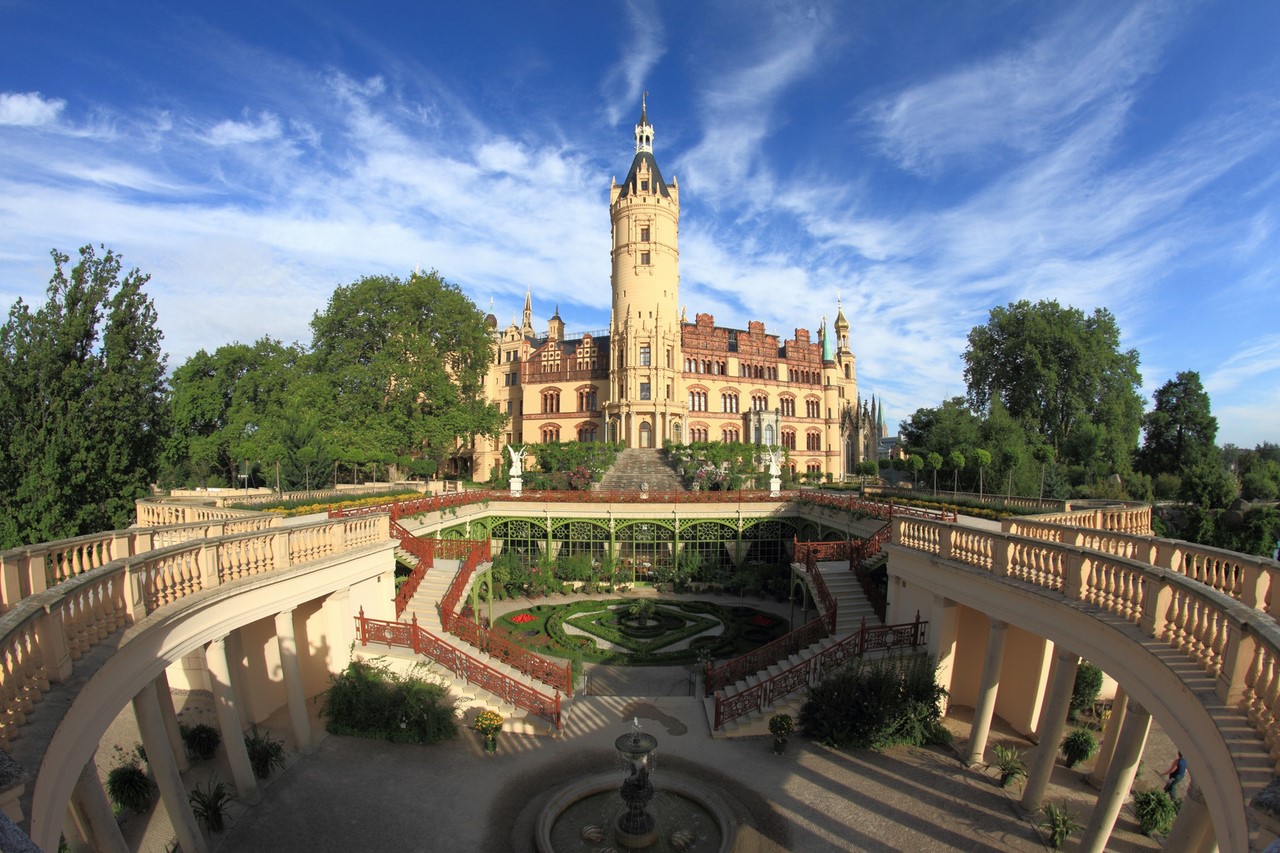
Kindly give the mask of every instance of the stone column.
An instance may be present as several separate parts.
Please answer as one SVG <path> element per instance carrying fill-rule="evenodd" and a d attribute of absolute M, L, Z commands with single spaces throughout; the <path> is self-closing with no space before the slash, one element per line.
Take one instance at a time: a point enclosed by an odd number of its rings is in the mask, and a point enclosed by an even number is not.
<path fill-rule="evenodd" d="M 1103 784 L 1079 849 L 1091 853 L 1103 853 L 1120 811 L 1130 792 L 1145 745 L 1152 717 L 1140 704 L 1130 701 Z"/>
<path fill-rule="evenodd" d="M 1073 692 L 1076 673 L 1080 659 L 1079 655 L 1059 648 L 1050 695 L 1039 726 L 1040 738 L 1027 778 L 1021 805 L 1026 812 L 1035 812 L 1040 808 L 1051 777 L 1062 738 Z"/>
<path fill-rule="evenodd" d="M 155 681 L 157 693 L 167 733 L 179 771 L 186 772 L 190 767 L 190 762 L 187 756 L 185 746 L 179 726 L 166 671 L 161 673 Z"/>
<path fill-rule="evenodd" d="M 1124 722 L 1128 702 L 1127 695 L 1122 686 L 1118 685 L 1112 704 L 1112 708 L 1095 761 L 1093 770 L 1085 778 L 1088 783 L 1097 788 L 1101 788 L 1116 746 L 1117 737 Z"/>
<path fill-rule="evenodd" d="M 1007 623 L 993 620 L 990 624 L 984 666 L 972 723 L 971 732 L 965 764 L 972 765 L 982 762 L 988 738 L 999 686 L 999 680 L 1007 633 Z"/>
<path fill-rule="evenodd" d="M 1183 799 L 1176 819 L 1166 840 L 1163 850 L 1169 853 L 1209 853 L 1216 850 L 1217 846 L 1209 811 L 1199 788 L 1193 780 L 1188 787 L 1187 796 Z"/>
<path fill-rule="evenodd" d="M 104 789 L 94 761 L 90 760 L 83 768 L 73 791 L 72 806 L 80 819 L 77 823 L 79 829 L 86 833 L 85 841 L 89 846 L 81 849 L 89 849 L 103 853 L 129 853 L 129 848 L 116 821 L 110 801 Z M 77 849 L 76 843 L 72 842 L 72 850 Z"/>
<path fill-rule="evenodd" d="M 928 635 L 928 652 L 937 660 L 937 682 L 950 692 L 954 668 L 958 626 L 958 608 L 956 603 L 936 594 L 933 599 Z M 948 700 L 943 697 L 941 711 L 945 716 Z"/>
<path fill-rule="evenodd" d="M 240 721 L 236 695 L 230 677 L 231 665 L 227 650 L 227 640 L 223 638 L 211 642 L 206 650 L 206 658 L 219 728 L 238 797 L 248 802 L 256 802 L 259 798 L 259 789 L 249 758 Z"/>
<path fill-rule="evenodd" d="M 188 796 L 166 733 L 161 705 L 157 696 L 155 682 L 150 682 L 133 698 L 133 705 L 144 747 L 147 751 L 148 763 L 155 776 L 161 799 L 184 853 L 207 853 L 208 848 L 196 822 L 188 800 Z"/>
<path fill-rule="evenodd" d="M 292 609 L 276 614 L 275 625 L 283 678 L 290 718 L 294 733 L 296 745 L 300 752 L 307 753 L 312 750 L 312 736 L 311 725 L 305 702 L 305 695 L 298 656 L 296 636 Z"/>

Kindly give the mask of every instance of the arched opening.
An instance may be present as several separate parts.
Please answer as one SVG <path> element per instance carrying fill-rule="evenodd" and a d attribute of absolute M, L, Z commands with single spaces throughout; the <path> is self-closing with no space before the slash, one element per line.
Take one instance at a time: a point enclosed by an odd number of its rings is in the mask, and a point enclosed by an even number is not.
<path fill-rule="evenodd" d="M 641 422 L 639 429 L 639 447 L 644 448 L 653 448 L 653 443 L 652 426 L 647 422 Z"/>

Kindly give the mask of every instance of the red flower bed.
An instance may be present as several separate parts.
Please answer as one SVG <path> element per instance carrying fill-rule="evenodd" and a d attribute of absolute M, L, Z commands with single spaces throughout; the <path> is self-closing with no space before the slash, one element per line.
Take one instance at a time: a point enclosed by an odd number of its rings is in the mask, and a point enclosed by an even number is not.
<path fill-rule="evenodd" d="M 768 627 L 775 624 L 776 620 L 763 614 L 756 614 L 750 621 L 755 625 L 763 627 Z"/>
<path fill-rule="evenodd" d="M 513 623 L 522 624 L 535 621 L 535 617 L 533 615 L 526 613 L 523 613 L 512 616 L 510 619 Z"/>

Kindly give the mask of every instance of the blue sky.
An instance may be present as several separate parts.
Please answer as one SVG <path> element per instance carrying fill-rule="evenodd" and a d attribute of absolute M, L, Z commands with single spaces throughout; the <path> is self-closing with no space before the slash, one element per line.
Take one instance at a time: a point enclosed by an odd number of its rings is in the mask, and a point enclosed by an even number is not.
<path fill-rule="evenodd" d="M 1023 298 L 1110 309 L 1141 358 L 1146 396 L 1182 369 L 1200 372 L 1220 423 L 1219 441 L 1249 446 L 1280 435 L 1280 3 L 1048 3 L 1030 2 L 689 3 L 555 2 L 425 4 L 308 2 L 190 4 L 0 1 L 0 305 L 41 301 L 52 268 L 48 251 L 102 242 L 148 273 L 173 368 L 198 349 L 261 337 L 309 341 L 308 321 L 337 286 L 367 275 L 435 268 L 506 324 L 530 287 L 539 329 L 557 305 L 571 332 L 608 327 L 608 185 L 629 167 L 641 91 L 648 90 L 658 164 L 681 185 L 681 303 L 736 328 L 755 318 L 783 337 L 834 315 L 838 296 L 850 320 L 862 394 L 882 397 L 891 423 L 962 392 L 965 335 L 995 307 Z"/>

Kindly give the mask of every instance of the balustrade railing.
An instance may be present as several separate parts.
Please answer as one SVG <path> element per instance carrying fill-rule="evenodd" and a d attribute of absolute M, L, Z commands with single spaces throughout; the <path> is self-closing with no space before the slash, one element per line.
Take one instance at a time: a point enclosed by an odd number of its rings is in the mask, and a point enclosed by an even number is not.
<path fill-rule="evenodd" d="M 868 628 L 863 620 L 862 628 L 827 649 L 743 690 L 727 696 L 723 690 L 717 690 L 714 702 L 714 729 L 718 730 L 726 723 L 752 713 L 757 713 L 789 694 L 817 683 L 823 675 L 850 660 L 871 651 L 887 651 L 908 648 L 917 648 L 926 642 L 928 622 L 921 622 L 918 612 L 914 622 Z"/>
<path fill-rule="evenodd" d="M 1090 605 L 1140 627 L 1141 632 L 1181 652 L 1189 663 L 1216 679 L 1217 699 L 1241 713 L 1268 747 L 1275 771 L 1280 772 L 1280 630 L 1273 619 L 1259 619 L 1257 607 L 1265 583 L 1256 563 L 1246 559 L 1242 582 L 1219 589 L 1175 569 L 1072 545 L 1000 532 L 979 531 L 931 521 L 895 518 L 894 544 L 964 564 L 997 577 L 1010 577 L 1060 594 L 1065 601 Z"/>
<path fill-rule="evenodd" d="M 269 529 L 280 526 L 281 519 L 259 515 L 203 521 L 160 527 L 136 527 L 0 551 L 0 612 L 7 611 L 23 599 L 114 561 L 181 543 Z"/>
<path fill-rule="evenodd" d="M 413 653 L 426 656 L 468 683 L 476 685 L 494 695 L 507 704 L 531 712 L 552 722 L 558 731 L 562 728 L 561 695 L 557 689 L 553 696 L 548 696 L 528 685 L 502 673 L 475 657 L 421 628 L 417 623 L 416 617 L 409 623 L 365 618 L 362 608 L 356 618 L 358 636 L 363 647 L 371 643 L 411 649 Z"/>
<path fill-rule="evenodd" d="M 293 528 L 276 527 L 268 530 L 190 541 L 132 555 L 116 556 L 108 562 L 68 578 L 51 587 L 22 598 L 0 618 L 0 747 L 7 747 L 52 684 L 69 678 L 75 661 L 119 630 L 158 608 L 240 578 L 281 569 L 387 539 L 388 521 L 385 515 L 376 518 L 329 521 Z"/>
<path fill-rule="evenodd" d="M 752 651 L 714 667 L 709 664 L 705 672 L 704 685 L 707 698 L 724 688 L 779 662 L 829 636 L 826 619 L 815 618 L 788 634 Z"/>

